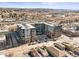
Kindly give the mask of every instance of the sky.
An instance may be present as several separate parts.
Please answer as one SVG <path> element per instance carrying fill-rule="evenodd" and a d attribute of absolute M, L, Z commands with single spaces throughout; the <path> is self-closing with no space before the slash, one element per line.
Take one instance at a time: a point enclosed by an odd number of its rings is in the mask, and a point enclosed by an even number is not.
<path fill-rule="evenodd" d="M 57 9 L 66 9 L 75 10 L 79 10 L 79 2 L 0 2 L 0 7 L 2 7 L 6 8 L 4 7 L 9 8 L 44 8 Z"/>

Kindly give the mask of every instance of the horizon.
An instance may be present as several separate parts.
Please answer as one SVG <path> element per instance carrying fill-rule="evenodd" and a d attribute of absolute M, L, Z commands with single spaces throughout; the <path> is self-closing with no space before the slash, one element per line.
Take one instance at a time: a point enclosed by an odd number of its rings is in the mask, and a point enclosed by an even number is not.
<path fill-rule="evenodd" d="M 39 8 L 44 9 L 58 9 L 71 10 L 79 10 L 79 2 L 0 2 L 0 8 L 19 8 L 26 9 L 24 8 L 31 9 L 37 9 L 35 8 L 41 9 Z M 38 8 L 38 6 L 39 6 L 39 7 Z"/>

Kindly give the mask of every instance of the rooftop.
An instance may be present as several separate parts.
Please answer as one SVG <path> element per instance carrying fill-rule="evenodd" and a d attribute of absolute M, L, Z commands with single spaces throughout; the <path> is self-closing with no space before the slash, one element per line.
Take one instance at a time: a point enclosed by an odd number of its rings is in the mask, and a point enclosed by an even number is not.
<path fill-rule="evenodd" d="M 8 30 L 2 29 L 0 29 L 0 33 L 8 32 Z"/>
<path fill-rule="evenodd" d="M 35 28 L 35 27 L 29 24 L 27 24 L 25 25 L 29 28 Z"/>
<path fill-rule="evenodd" d="M 18 24 L 20 28 L 21 26 L 22 29 L 26 29 L 25 26 L 21 25 L 23 24 Z"/>
<path fill-rule="evenodd" d="M 44 22 L 44 24 L 51 26 L 58 26 L 58 24 L 56 23 L 48 23 Z"/>
<path fill-rule="evenodd" d="M 35 27 L 29 24 L 18 24 L 20 28 L 21 27 L 23 29 L 35 28 Z"/>

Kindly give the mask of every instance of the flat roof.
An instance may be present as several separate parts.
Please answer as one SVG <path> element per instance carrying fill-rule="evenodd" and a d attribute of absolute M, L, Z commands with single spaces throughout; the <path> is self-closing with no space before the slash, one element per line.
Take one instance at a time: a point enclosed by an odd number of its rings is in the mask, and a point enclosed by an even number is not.
<path fill-rule="evenodd" d="M 58 24 L 54 23 L 48 23 L 44 22 L 44 24 L 51 26 L 58 26 Z"/>
<path fill-rule="evenodd" d="M 0 29 L 0 33 L 4 32 L 8 32 L 8 30 Z"/>
<path fill-rule="evenodd" d="M 30 24 L 25 24 L 29 27 L 27 28 L 36 28 Z"/>
<path fill-rule="evenodd" d="M 22 26 L 22 29 L 34 28 L 36 28 L 30 24 L 18 24 L 21 28 Z"/>

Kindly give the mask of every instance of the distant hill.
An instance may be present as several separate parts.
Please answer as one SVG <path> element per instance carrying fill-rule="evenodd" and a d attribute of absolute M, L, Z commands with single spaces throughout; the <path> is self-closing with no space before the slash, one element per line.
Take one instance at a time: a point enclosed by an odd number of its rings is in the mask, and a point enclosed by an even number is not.
<path fill-rule="evenodd" d="M 41 12 L 39 13 L 45 12 L 56 13 L 60 13 L 73 12 L 79 12 L 79 10 L 74 10 L 62 9 L 54 9 L 42 8 L 0 8 L 0 12 L 2 10 L 10 11 L 13 10 L 14 11 L 27 12 Z"/>

